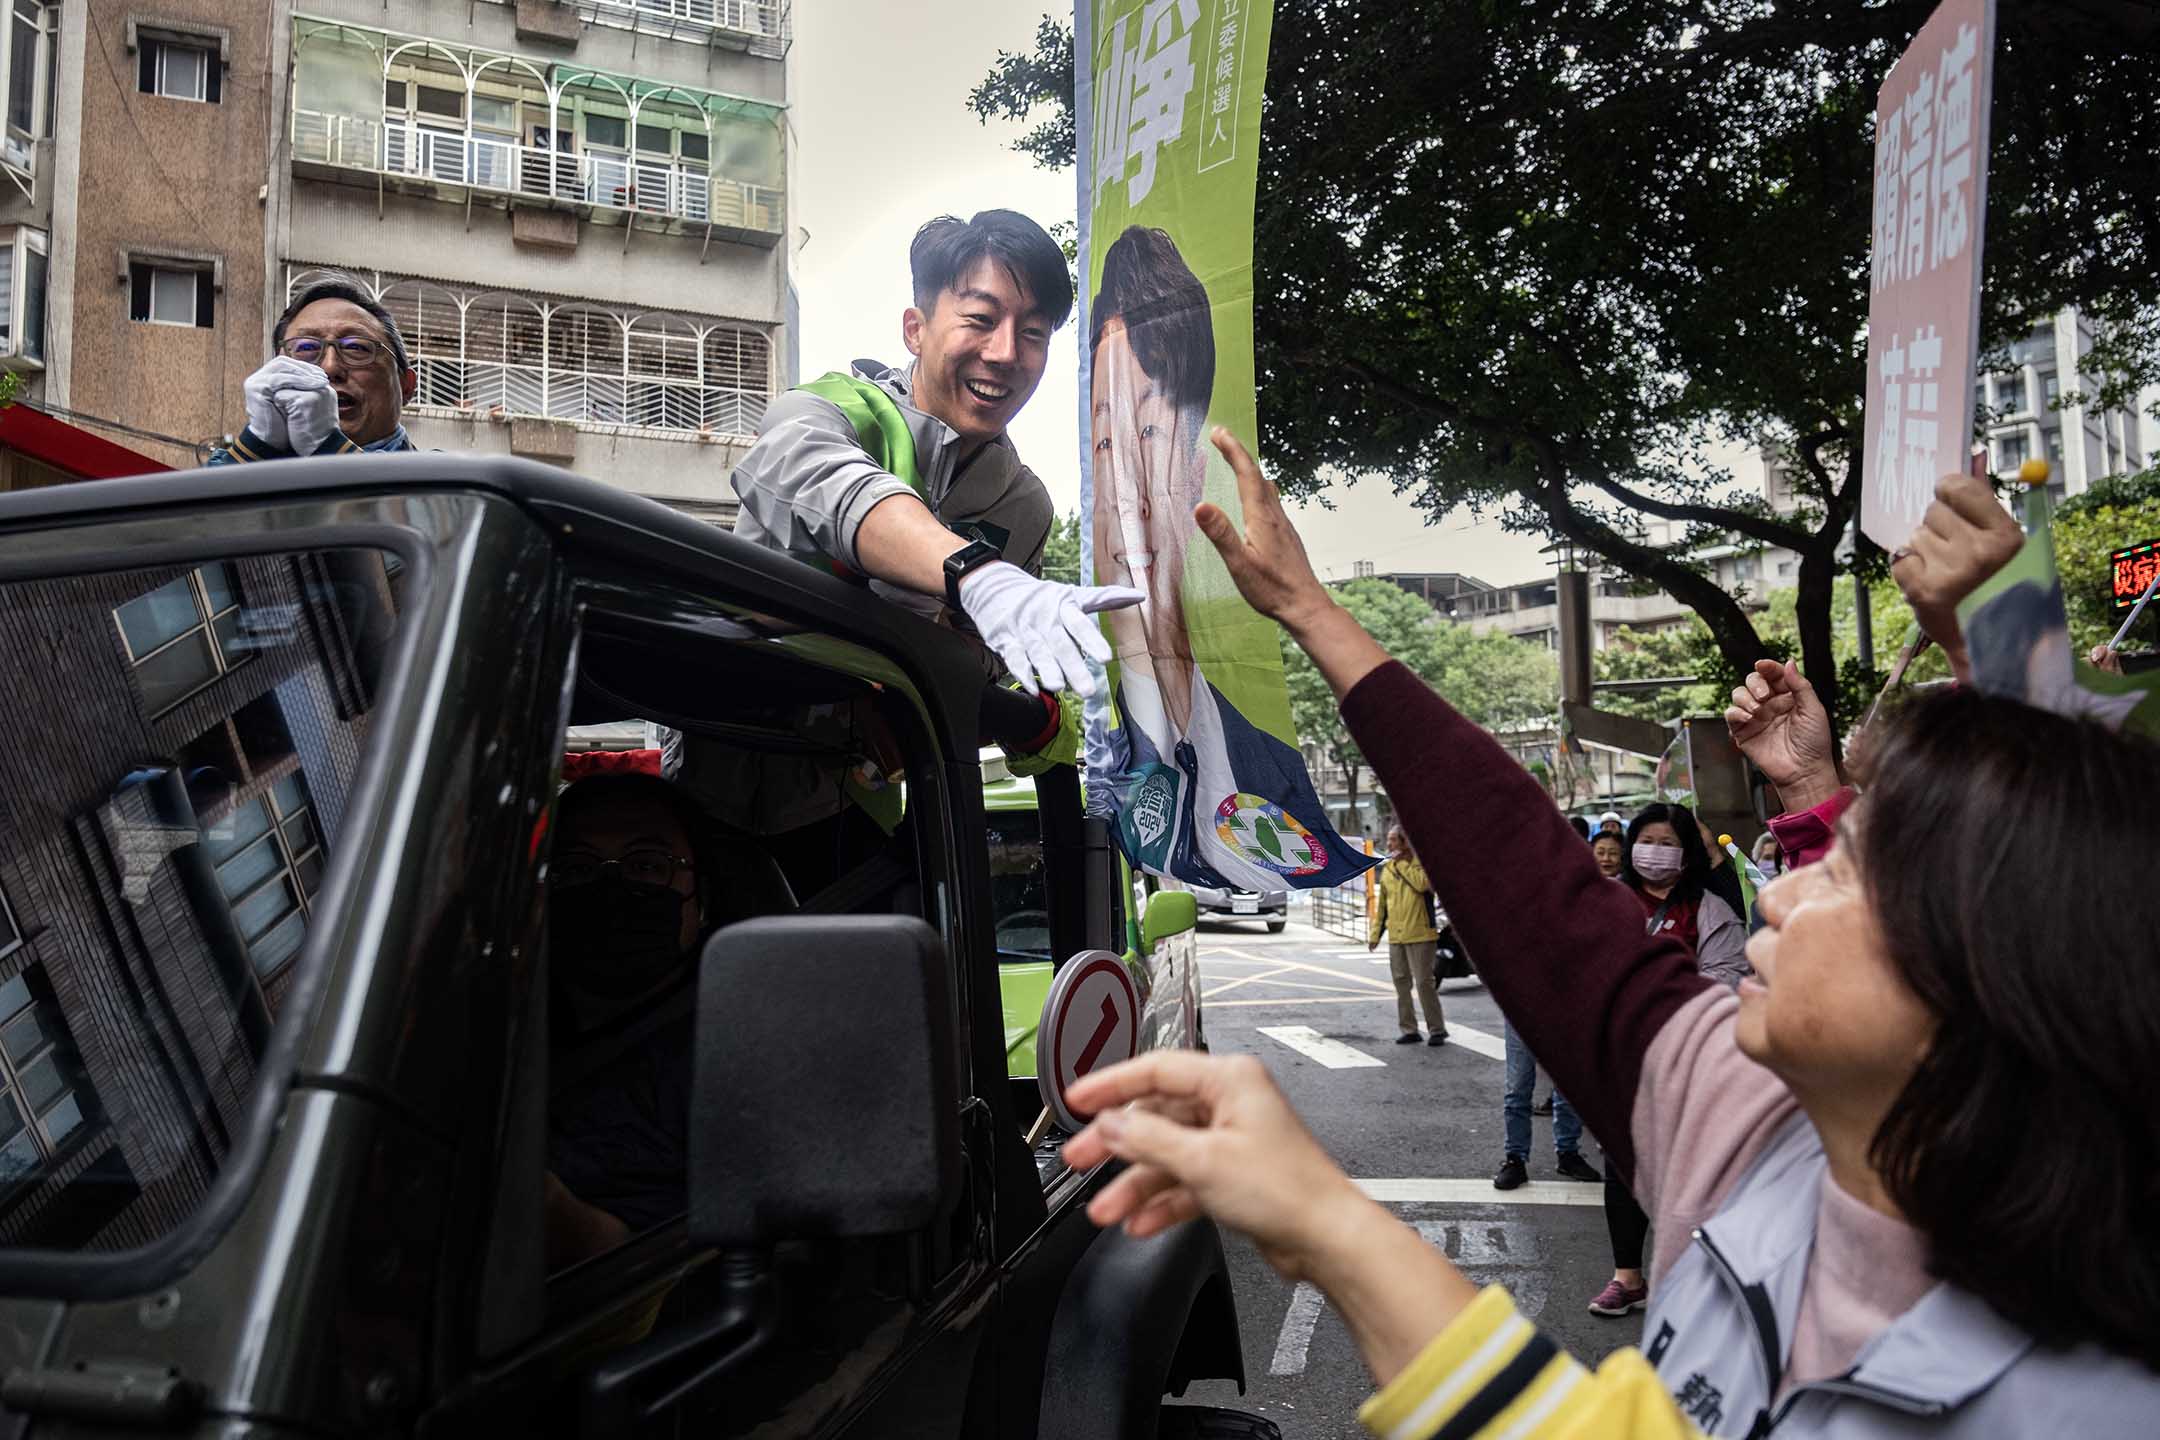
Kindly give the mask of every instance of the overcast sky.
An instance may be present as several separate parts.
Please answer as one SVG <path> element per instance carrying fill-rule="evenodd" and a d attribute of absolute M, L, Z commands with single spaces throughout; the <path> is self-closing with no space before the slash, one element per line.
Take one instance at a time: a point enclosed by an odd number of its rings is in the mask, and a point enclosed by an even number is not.
<path fill-rule="evenodd" d="M 809 235 L 795 257 L 802 316 L 800 347 L 804 379 L 843 366 L 859 356 L 901 363 L 900 317 L 908 302 L 907 246 L 916 228 L 930 216 L 996 207 L 1017 208 L 1048 226 L 1075 214 L 1073 173 L 1047 173 L 1007 146 L 1020 127 L 979 124 L 964 101 L 1001 49 L 1030 49 L 1040 10 L 1022 0 L 919 0 L 903 6 L 866 0 L 814 0 L 795 6 L 790 102 L 795 144 L 793 219 Z M 1427 528 L 1422 512 L 1391 494 L 1383 480 L 1336 486 L 1333 511 L 1307 504 L 1295 516 L 1316 564 L 1328 577 L 1348 576 L 1359 559 L 1385 570 L 1461 571 L 1499 585 L 1534 578 L 1550 570 L 1538 537 L 1508 535 L 1463 513 Z M 1071 325 L 1057 335 L 1042 387 L 1011 428 L 1018 451 L 1047 485 L 1061 514 L 1077 507 L 1079 488 L 1075 334 Z"/>

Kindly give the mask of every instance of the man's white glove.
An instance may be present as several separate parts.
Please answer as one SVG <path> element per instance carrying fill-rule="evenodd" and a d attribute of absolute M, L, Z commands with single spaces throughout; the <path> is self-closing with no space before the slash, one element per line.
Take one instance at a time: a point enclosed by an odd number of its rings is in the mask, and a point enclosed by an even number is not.
<path fill-rule="evenodd" d="M 274 358 L 248 377 L 243 386 L 250 426 L 267 442 L 302 456 L 315 454 L 338 426 L 336 395 L 325 372 L 319 366 L 282 356 Z"/>
<path fill-rule="evenodd" d="M 959 586 L 960 603 L 986 644 L 1001 657 L 1011 674 L 1032 695 L 1040 688 L 1072 691 L 1084 697 L 1093 694 L 1096 687 L 1086 657 L 1107 663 L 1112 650 L 1091 614 L 1141 604 L 1145 592 L 1127 587 L 1079 587 L 1035 578 L 1016 565 L 1002 562 L 986 565 L 961 579 Z"/>
<path fill-rule="evenodd" d="M 248 427 L 256 437 L 275 449 L 287 450 L 291 449 L 284 412 L 277 403 L 275 393 L 281 384 L 289 386 L 306 382 L 296 373 L 312 370 L 327 384 L 327 377 L 318 369 L 282 355 L 271 359 L 243 381 L 243 395 Z"/>

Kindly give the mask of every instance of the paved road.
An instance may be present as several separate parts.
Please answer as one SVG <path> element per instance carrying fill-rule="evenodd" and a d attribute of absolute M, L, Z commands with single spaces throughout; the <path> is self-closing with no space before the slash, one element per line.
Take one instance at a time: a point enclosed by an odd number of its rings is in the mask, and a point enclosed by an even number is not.
<path fill-rule="evenodd" d="M 1394 995 L 1384 956 L 1293 920 L 1285 934 L 1271 937 L 1258 924 L 1204 924 L 1201 943 L 1205 1028 L 1212 1051 L 1258 1055 L 1338 1162 L 1359 1180 L 1406 1182 L 1387 1187 L 1391 1210 L 1446 1250 L 1475 1281 L 1506 1283 L 1531 1317 L 1586 1362 L 1639 1339 L 1640 1315 L 1613 1321 L 1589 1315 L 1584 1305 L 1611 1275 L 1599 1186 L 1556 1177 L 1549 1118 L 1536 1117 L 1530 1184 L 1513 1192 L 1495 1192 L 1489 1182 L 1502 1157 L 1500 1015 L 1476 981 L 1448 981 L 1441 997 L 1454 1040 L 1439 1049 L 1395 1045 Z M 1256 1410 L 1274 1419 L 1289 1440 L 1362 1435 L 1354 1414 L 1371 1389 L 1347 1330 L 1309 1287 L 1292 1287 L 1273 1274 L 1248 1243 L 1232 1237 L 1229 1254 L 1243 1334 L 1249 1390 L 1242 1400 L 1226 1382 L 1195 1386 L 1186 1399 Z"/>

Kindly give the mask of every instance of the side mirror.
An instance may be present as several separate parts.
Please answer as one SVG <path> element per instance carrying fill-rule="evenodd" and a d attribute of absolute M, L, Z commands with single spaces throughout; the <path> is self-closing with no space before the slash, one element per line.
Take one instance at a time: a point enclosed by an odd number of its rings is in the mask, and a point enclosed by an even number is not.
<path fill-rule="evenodd" d="M 1143 951 L 1149 951 L 1161 938 L 1197 929 L 1198 916 L 1197 899 L 1192 893 L 1180 891 L 1158 891 L 1149 898 L 1142 924 Z"/>
<path fill-rule="evenodd" d="M 959 1189 L 958 1068 L 949 985 L 941 941 L 928 925 L 910 916 L 797 916 L 763 917 L 728 926 L 708 940 L 700 966 L 689 1146 L 689 1235 L 696 1244 L 719 1248 L 762 1246 L 789 1239 L 900 1234 L 928 1228 L 945 1214 Z"/>

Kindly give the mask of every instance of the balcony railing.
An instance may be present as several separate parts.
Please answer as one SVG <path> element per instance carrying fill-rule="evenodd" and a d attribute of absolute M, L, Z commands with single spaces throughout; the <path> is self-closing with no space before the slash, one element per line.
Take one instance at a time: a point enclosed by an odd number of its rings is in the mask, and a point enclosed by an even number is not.
<path fill-rule="evenodd" d="M 745 36 L 750 52 L 775 57 L 785 54 L 791 37 L 790 0 L 579 0 L 579 8 L 591 22 L 629 28 L 652 29 L 699 39 L 703 32 L 719 31 Z"/>
<path fill-rule="evenodd" d="M 643 379 L 521 364 L 448 360 L 420 355 L 414 360 L 420 377 L 414 404 L 486 413 L 497 408 L 509 415 L 529 415 L 587 423 L 741 436 L 753 434 L 768 398 L 763 392 L 706 385 L 694 381 Z"/>
<path fill-rule="evenodd" d="M 784 191 L 712 175 L 705 167 L 689 163 L 601 153 L 568 153 L 518 143 L 511 138 L 472 134 L 409 122 L 295 109 L 292 140 L 294 160 L 462 186 L 500 194 L 545 197 L 609 209 L 675 217 L 693 223 L 779 236 L 784 230 Z"/>

